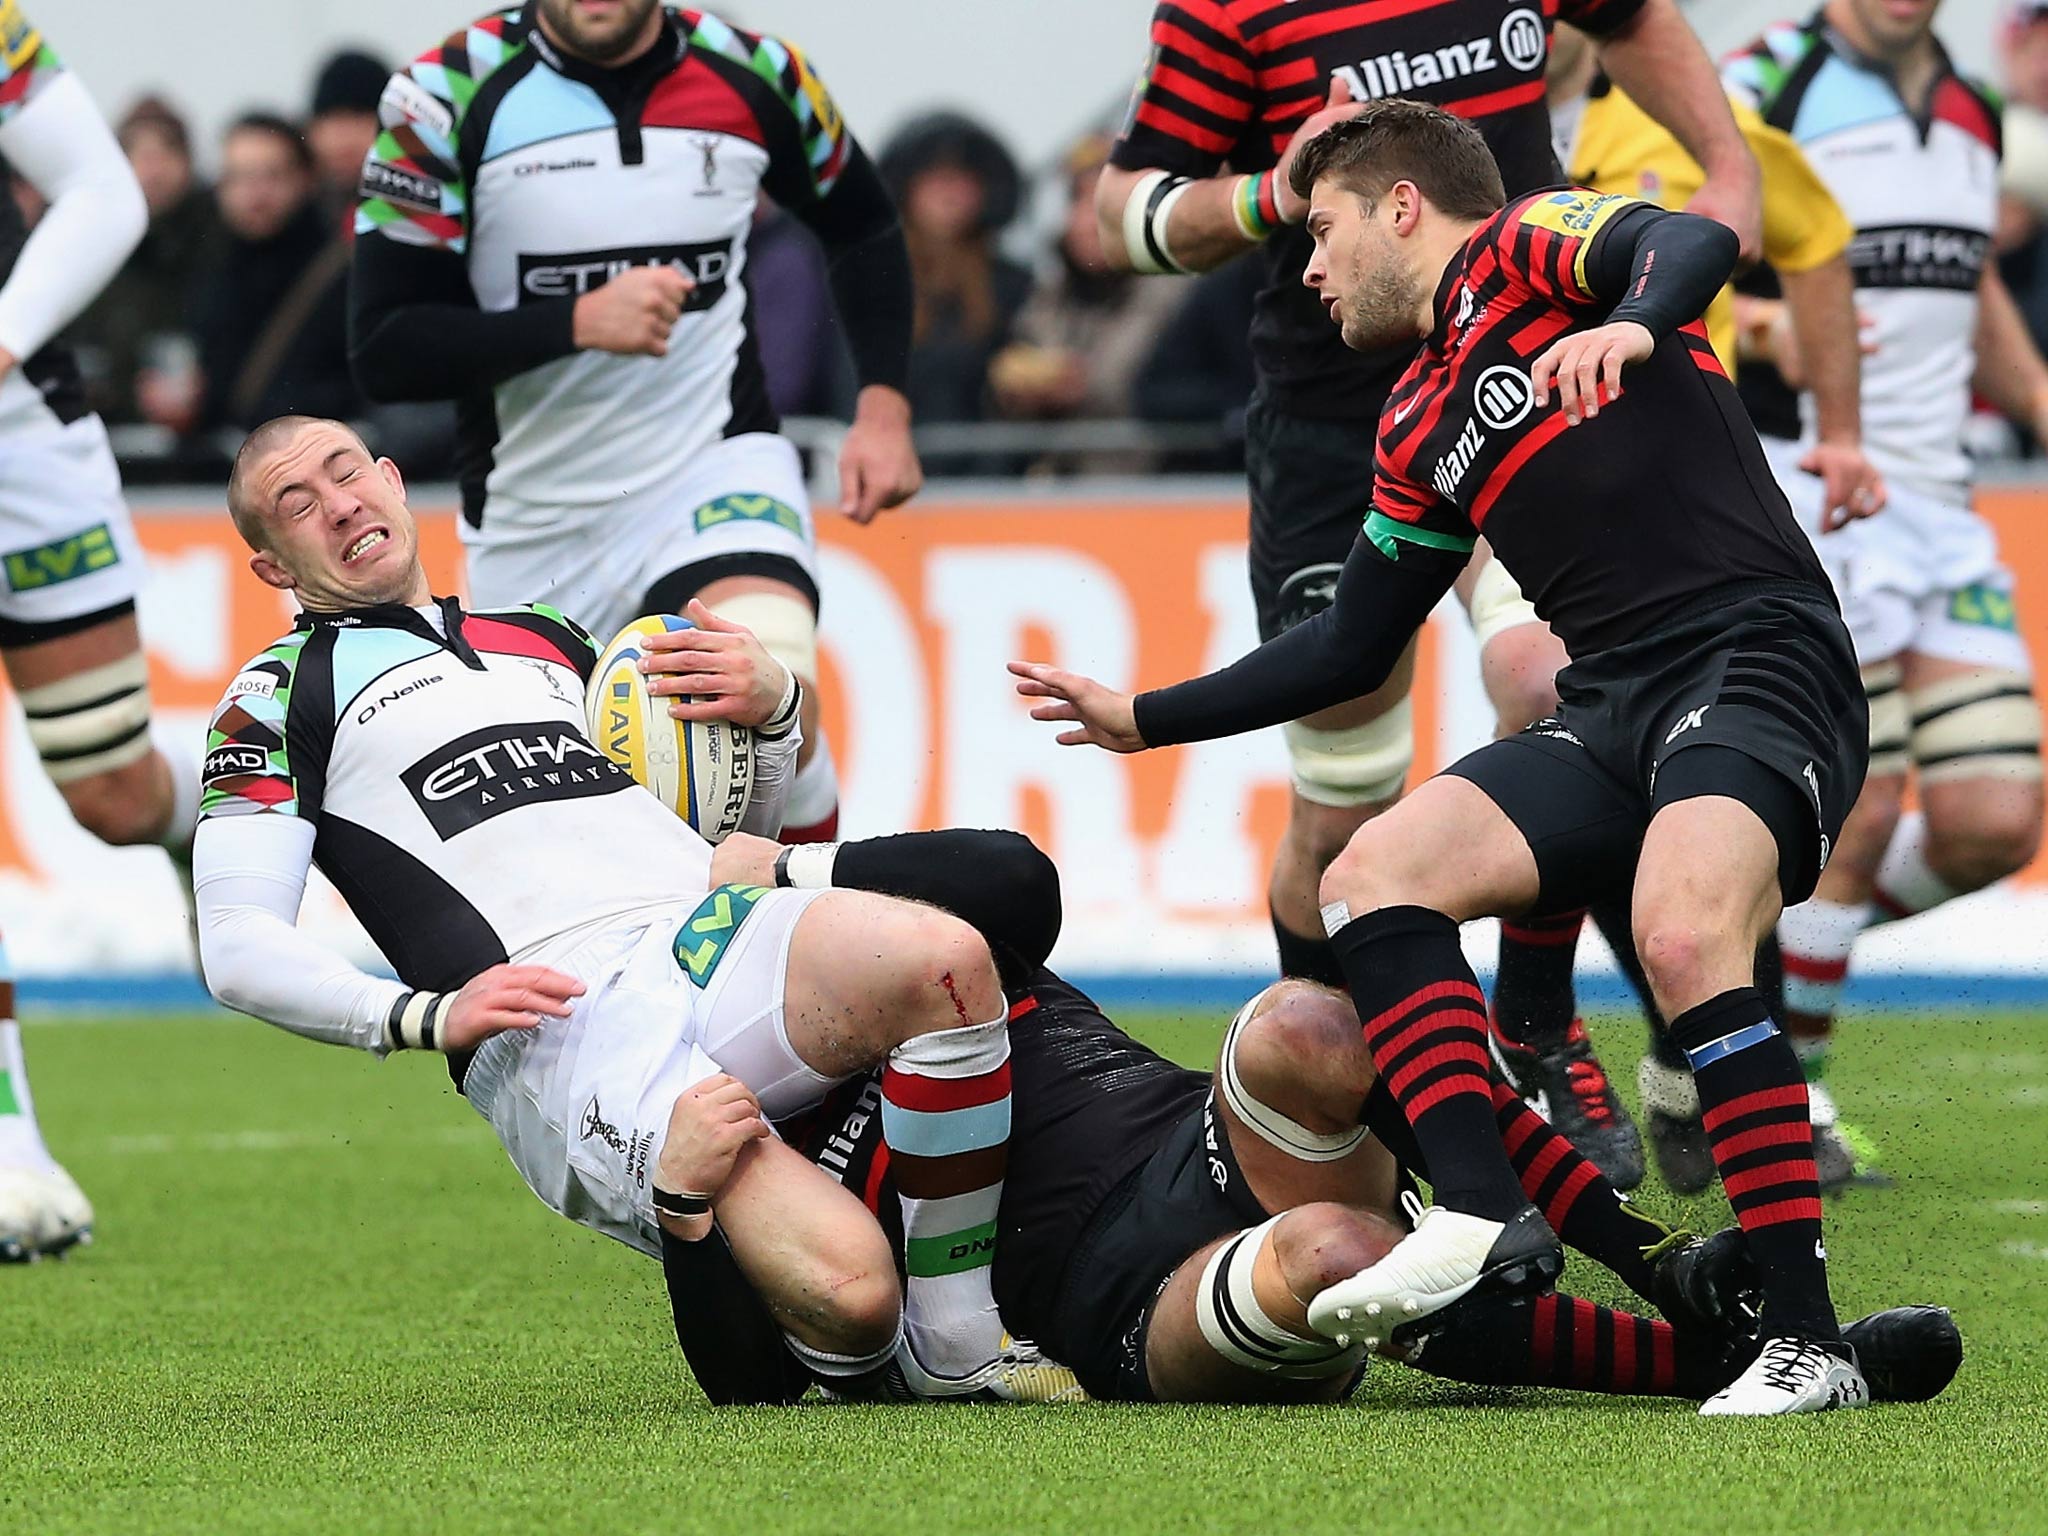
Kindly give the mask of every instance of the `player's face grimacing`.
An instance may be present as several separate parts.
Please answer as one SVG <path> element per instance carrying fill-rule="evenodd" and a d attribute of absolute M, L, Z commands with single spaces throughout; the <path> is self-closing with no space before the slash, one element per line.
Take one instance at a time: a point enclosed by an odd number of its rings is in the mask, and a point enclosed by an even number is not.
<path fill-rule="evenodd" d="M 426 602 L 426 582 L 417 557 L 417 532 L 398 470 L 389 459 L 374 459 L 355 434 L 339 423 L 317 422 L 300 428 L 245 470 L 245 494 L 263 533 L 263 546 L 251 559 L 251 567 L 265 583 L 294 592 L 305 607 L 323 612 L 379 604 Z"/>
<path fill-rule="evenodd" d="M 541 0 L 540 13 L 548 31 L 567 49 L 587 61 L 603 65 L 617 62 L 637 52 L 650 31 L 649 22 L 660 0 Z"/>
<path fill-rule="evenodd" d="M 1401 183 L 1375 203 L 1325 177 L 1314 184 L 1306 227 L 1316 243 L 1302 280 L 1320 296 L 1333 320 L 1339 324 L 1345 344 L 1356 351 L 1376 351 L 1414 342 L 1418 334 L 1418 317 L 1422 307 L 1420 279 L 1405 260 L 1391 228 Z"/>

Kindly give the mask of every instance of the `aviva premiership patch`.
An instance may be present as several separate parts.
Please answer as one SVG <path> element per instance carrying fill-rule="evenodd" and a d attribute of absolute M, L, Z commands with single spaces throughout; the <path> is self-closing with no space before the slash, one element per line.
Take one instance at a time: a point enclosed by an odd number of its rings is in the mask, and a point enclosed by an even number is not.
<path fill-rule="evenodd" d="M 1525 209 L 1521 217 L 1523 223 L 1550 229 L 1558 233 L 1583 237 L 1593 232 L 1609 218 L 1631 205 L 1635 200 L 1618 194 L 1602 194 L 1578 191 L 1564 191 L 1539 200 Z"/>
<path fill-rule="evenodd" d="M 8 588 L 17 594 L 52 586 L 118 564 L 120 556 L 107 524 L 101 523 L 80 533 L 38 547 L 7 553 L 0 561 Z"/>
<path fill-rule="evenodd" d="M 769 522 L 800 538 L 803 534 L 802 522 L 796 511 L 784 502 L 767 495 L 733 493 L 718 498 L 699 507 L 693 514 L 695 530 L 700 533 L 723 524 L 741 521 Z"/>
<path fill-rule="evenodd" d="M 758 900 L 769 893 L 768 887 L 722 885 L 713 889 L 679 928 L 672 944 L 676 961 L 698 987 L 706 986 L 727 948 Z"/>

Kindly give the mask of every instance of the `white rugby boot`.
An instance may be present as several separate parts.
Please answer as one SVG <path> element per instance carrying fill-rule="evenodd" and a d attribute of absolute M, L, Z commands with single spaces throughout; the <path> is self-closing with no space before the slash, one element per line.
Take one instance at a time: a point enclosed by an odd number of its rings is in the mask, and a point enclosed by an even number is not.
<path fill-rule="evenodd" d="M 1356 1342 L 1376 1349 L 1396 1328 L 1436 1313 L 1474 1292 L 1519 1293 L 1547 1290 L 1563 1271 L 1563 1250 L 1538 1208 L 1528 1204 L 1508 1222 L 1493 1221 L 1437 1206 L 1423 1207 L 1414 1193 L 1403 1191 L 1402 1199 L 1415 1230 L 1378 1262 L 1318 1293 L 1308 1304 L 1308 1322 L 1320 1334 L 1344 1346 Z"/>
<path fill-rule="evenodd" d="M 26 1262 L 92 1241 L 93 1207 L 70 1175 L 54 1163 L 42 1168 L 19 1165 L 0 1166 L 0 1262 Z"/>
<path fill-rule="evenodd" d="M 1035 1344 L 1004 1334 L 1001 1353 L 980 1367 L 962 1376 L 937 1376 L 925 1368 L 906 1339 L 897 1350 L 894 1364 L 907 1397 L 925 1401 L 996 1401 L 1038 1404 L 1088 1400 L 1072 1370 L 1046 1358 Z"/>
<path fill-rule="evenodd" d="M 1703 1403 L 1698 1413 L 1703 1416 L 1771 1416 L 1869 1406 L 1870 1391 L 1851 1348 L 1841 1355 L 1816 1342 L 1782 1335 L 1766 1341 L 1756 1360 L 1733 1383 Z"/>

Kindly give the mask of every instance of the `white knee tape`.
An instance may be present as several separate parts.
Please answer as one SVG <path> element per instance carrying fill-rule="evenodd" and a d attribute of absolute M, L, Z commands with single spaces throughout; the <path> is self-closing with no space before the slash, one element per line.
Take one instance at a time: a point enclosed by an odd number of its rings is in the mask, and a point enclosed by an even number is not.
<path fill-rule="evenodd" d="M 795 595 L 776 592 L 750 592 L 732 596 L 715 605 L 713 612 L 752 631 L 771 655 L 796 674 L 808 686 L 815 686 L 817 677 L 817 618 L 807 602 Z"/>
<path fill-rule="evenodd" d="M 1911 691 L 1907 699 L 1912 722 L 1911 753 L 1925 783 L 1972 779 L 2039 780 L 2042 776 L 2041 758 L 2042 718 L 2029 678 L 2018 672 L 1987 669 Z"/>
<path fill-rule="evenodd" d="M 152 748 L 149 732 L 150 709 L 147 662 L 140 652 L 57 681 L 19 691 L 30 738 L 52 781 L 60 785 L 123 768 L 148 756 Z"/>
<path fill-rule="evenodd" d="M 1256 1099 L 1244 1086 L 1238 1071 L 1236 1057 L 1239 1042 L 1261 1001 L 1269 994 L 1271 987 L 1247 1003 L 1232 1021 L 1223 1046 L 1218 1084 L 1231 1113 L 1257 1136 L 1289 1156 L 1308 1162 L 1332 1162 L 1347 1156 L 1365 1139 L 1367 1132 L 1361 1125 L 1336 1133 L 1317 1133 Z"/>
<path fill-rule="evenodd" d="M 1404 786 L 1414 753 L 1411 701 L 1404 697 L 1389 712 L 1364 725 L 1338 730 L 1321 730 L 1293 721 L 1283 727 L 1289 751 L 1294 789 L 1306 801 L 1332 807 L 1356 807 L 1396 798 Z"/>
<path fill-rule="evenodd" d="M 1887 661 L 1865 668 L 1862 675 L 1868 702 L 1870 729 L 1870 748 L 1869 775 L 1874 776 L 1896 776 L 1904 774 L 1910 766 L 1911 714 L 1902 682 L 1902 668 L 1897 661 Z"/>
<path fill-rule="evenodd" d="M 1468 618 L 1479 648 L 1483 650 L 1496 637 L 1508 629 L 1542 622 L 1516 581 L 1497 558 L 1489 558 L 1475 577 L 1467 606 Z"/>
<path fill-rule="evenodd" d="M 1340 1347 L 1324 1337 L 1303 1338 L 1275 1324 L 1258 1303 L 1253 1283 L 1254 1264 L 1267 1236 L 1282 1217 L 1275 1217 L 1229 1241 L 1209 1258 L 1199 1280 L 1197 1294 L 1197 1321 L 1204 1339 L 1226 1360 L 1256 1372 L 1292 1379 L 1322 1379 L 1354 1371 L 1363 1355 L 1363 1344 Z"/>

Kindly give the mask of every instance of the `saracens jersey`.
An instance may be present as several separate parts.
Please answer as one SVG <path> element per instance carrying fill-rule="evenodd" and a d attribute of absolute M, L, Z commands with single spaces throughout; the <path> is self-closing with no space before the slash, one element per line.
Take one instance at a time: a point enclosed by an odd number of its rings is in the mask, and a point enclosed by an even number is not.
<path fill-rule="evenodd" d="M 1600 324 L 1629 287 L 1625 261 L 1618 281 L 1599 282 L 1604 238 L 1627 226 L 1630 216 L 1671 217 L 1634 198 L 1571 188 L 1516 199 L 1478 228 L 1447 268 L 1435 294 L 1436 326 L 1390 394 L 1379 431 L 1373 504 L 1365 535 L 1394 560 L 1404 544 L 1467 550 L 1481 533 L 1574 658 L 1581 658 L 1634 638 L 1708 597 L 1748 583 L 1828 589 L 1826 578 L 1768 469 L 1759 441 L 1698 319 L 1662 338 L 1649 359 L 1626 369 L 1619 399 L 1569 427 L 1555 391 L 1538 407 L 1528 370 L 1537 356 L 1568 331 Z"/>
<path fill-rule="evenodd" d="M 618 70 L 601 70 L 559 53 L 541 32 L 531 3 L 481 18 L 393 77 L 379 107 L 384 128 L 363 169 L 357 235 L 460 255 L 477 305 L 492 313 L 572 301 L 634 266 L 670 265 L 694 283 L 663 358 L 578 350 L 505 378 L 485 395 L 461 400 L 464 511 L 476 523 L 488 493 L 493 523 L 549 525 L 560 507 L 604 504 L 669 480 L 720 437 L 776 429 L 755 344 L 745 277 L 748 237 L 761 192 L 796 210 L 812 205 L 833 189 L 852 145 L 836 106 L 802 55 L 784 42 L 738 30 L 708 12 L 664 7 L 665 27 L 651 53 Z"/>
<path fill-rule="evenodd" d="M 562 936 L 703 891 L 708 883 L 710 849 L 689 826 L 599 751 L 586 736 L 582 697 L 597 656 L 589 636 L 566 617 L 542 605 L 470 614 L 448 597 L 431 614 L 399 605 L 300 616 L 295 629 L 241 669 L 214 715 L 203 772 L 201 817 L 294 816 L 314 825 L 313 857 L 407 986 L 452 991 L 492 964 L 529 956 Z"/>
<path fill-rule="evenodd" d="M 1639 12 L 1644 0 L 1159 0 L 1151 26 L 1151 56 L 1110 161 L 1123 169 L 1161 168 L 1188 177 L 1211 177 L 1227 166 L 1244 173 L 1274 166 L 1297 127 L 1320 107 L 1339 80 L 1356 101 L 1400 96 L 1425 100 L 1476 123 L 1495 155 L 1510 197 L 1562 179 L 1551 145 L 1544 85 L 1551 26 L 1560 19 L 1597 34 L 1611 33 Z M 1292 227 L 1273 234 L 1262 250 L 1269 278 L 1259 297 L 1251 337 L 1260 386 L 1293 414 L 1332 419 L 1372 419 L 1387 386 L 1413 354 L 1405 347 L 1374 354 L 1350 353 L 1301 279 L 1313 245 L 1304 230 Z"/>
<path fill-rule="evenodd" d="M 1944 51 L 1924 118 L 1905 105 L 1889 68 L 1858 53 L 1817 15 L 1804 24 L 1776 26 L 1723 67 L 1729 89 L 1794 138 L 1857 229 L 1849 251 L 1858 309 L 1870 319 L 1862 368 L 1862 430 L 1864 450 L 1887 478 L 1926 495 L 1957 504 L 1967 501 L 1970 466 L 1963 444 L 1974 367 L 1978 294 L 1996 220 L 2001 137 L 1999 109 L 1986 92 L 1957 74 Z M 1744 369 L 1744 394 L 1764 431 L 1790 436 L 1802 430 L 1782 380 L 1765 369 Z"/>

